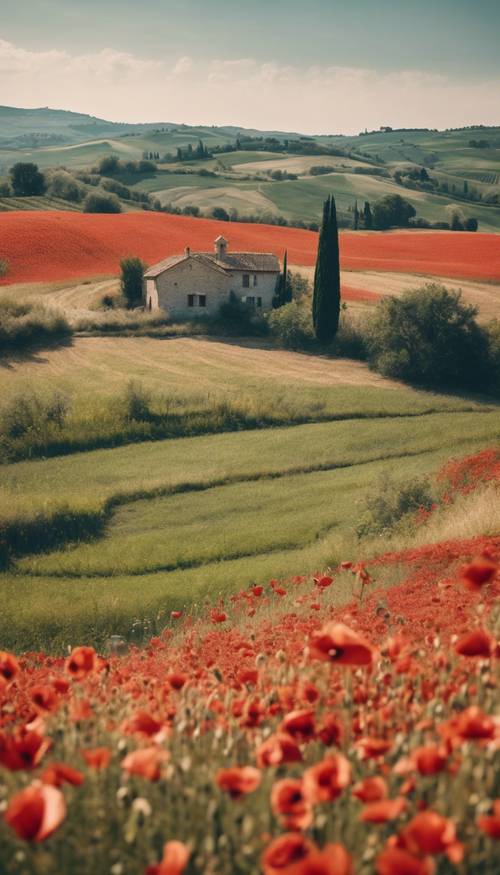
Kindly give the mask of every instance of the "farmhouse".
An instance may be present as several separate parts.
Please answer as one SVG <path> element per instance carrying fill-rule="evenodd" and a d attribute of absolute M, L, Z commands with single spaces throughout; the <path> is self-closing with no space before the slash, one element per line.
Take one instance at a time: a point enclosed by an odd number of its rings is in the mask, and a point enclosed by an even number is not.
<path fill-rule="evenodd" d="M 170 257 L 152 266 L 145 272 L 144 281 L 145 306 L 149 310 L 164 309 L 177 316 L 198 310 L 208 313 L 215 313 L 223 302 L 228 301 L 232 293 L 239 299 L 260 310 L 271 309 L 277 277 L 280 271 L 279 259 L 272 253 L 240 252 L 228 252 L 228 242 L 222 235 L 214 241 L 214 252 L 191 252 L 190 247 L 186 247 L 184 254 Z"/>

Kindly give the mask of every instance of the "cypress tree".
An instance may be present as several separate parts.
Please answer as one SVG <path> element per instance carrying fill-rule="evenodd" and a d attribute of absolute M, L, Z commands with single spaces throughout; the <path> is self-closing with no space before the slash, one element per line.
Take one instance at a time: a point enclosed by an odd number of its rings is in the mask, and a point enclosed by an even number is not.
<path fill-rule="evenodd" d="M 364 222 L 366 230 L 371 230 L 373 226 L 373 222 L 370 204 L 367 200 L 364 206 Z"/>
<path fill-rule="evenodd" d="M 282 279 L 281 292 L 282 303 L 286 304 L 292 302 L 292 292 L 291 285 L 289 281 L 287 263 L 287 250 L 285 250 L 284 258 Z"/>
<path fill-rule="evenodd" d="M 354 230 L 358 230 L 359 224 L 359 212 L 357 203 L 357 199 L 355 202 L 353 214 L 353 220 Z"/>
<path fill-rule="evenodd" d="M 319 236 L 318 251 L 315 271 L 312 310 L 314 330 L 317 339 L 323 343 L 329 343 L 333 340 L 338 329 L 340 310 L 340 270 L 338 232 L 335 199 L 331 195 L 324 203 L 322 224 Z"/>

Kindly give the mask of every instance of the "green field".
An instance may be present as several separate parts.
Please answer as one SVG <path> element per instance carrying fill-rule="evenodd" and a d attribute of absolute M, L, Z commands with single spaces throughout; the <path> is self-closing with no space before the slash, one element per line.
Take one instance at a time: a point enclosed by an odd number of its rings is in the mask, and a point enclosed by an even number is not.
<path fill-rule="evenodd" d="M 50 534 L 61 512 L 76 519 L 83 513 L 105 522 L 97 538 L 65 542 L 32 556 L 23 549 L 0 576 L 5 598 L 0 624 L 3 646 L 33 648 L 50 639 L 56 649 L 82 640 L 100 642 L 112 631 L 129 635 L 135 620 L 161 623 L 162 612 L 234 590 L 255 581 L 323 568 L 357 551 L 354 529 L 362 512 L 363 497 L 377 488 L 384 473 L 398 480 L 432 473 L 451 456 L 463 455 L 499 441 L 500 411 L 496 405 L 413 390 L 382 379 L 359 363 L 326 359 L 243 344 L 191 339 L 161 341 L 145 338 L 77 338 L 72 346 L 41 353 L 32 360 L 12 362 L 0 371 L 0 391 L 11 398 L 27 388 L 43 393 L 59 388 L 79 405 L 117 394 L 133 374 L 147 389 L 177 399 L 267 404 L 291 417 L 308 413 L 311 423 L 149 442 L 1 466 L 0 517 L 4 525 L 17 528 L 34 525 Z"/>

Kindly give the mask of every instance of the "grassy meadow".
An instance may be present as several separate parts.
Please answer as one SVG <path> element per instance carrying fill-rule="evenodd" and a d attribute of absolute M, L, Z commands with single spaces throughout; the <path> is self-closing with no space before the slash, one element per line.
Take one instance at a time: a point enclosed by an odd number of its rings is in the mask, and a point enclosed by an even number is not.
<path fill-rule="evenodd" d="M 167 398 L 176 408 L 231 403 L 256 414 L 254 428 L 175 439 L 150 441 L 1 465 L 0 519 L 14 550 L 0 577 L 5 597 L 0 633 L 5 646 L 20 648 L 48 646 L 58 649 L 79 640 L 101 642 L 111 633 L 142 636 L 175 607 L 192 606 L 257 581 L 323 568 L 357 552 L 356 528 L 366 495 L 375 491 L 387 474 L 396 481 L 433 474 L 449 457 L 464 455 L 499 441 L 500 408 L 477 400 L 418 391 L 381 378 L 359 363 L 269 349 L 257 343 L 185 338 L 176 339 L 76 337 L 71 345 L 34 354 L 31 358 L 7 361 L 0 370 L 0 393 L 11 401 L 26 392 L 63 393 L 72 407 L 76 426 L 119 395 L 132 377 L 156 398 Z M 265 411 L 281 427 L 265 427 Z"/>

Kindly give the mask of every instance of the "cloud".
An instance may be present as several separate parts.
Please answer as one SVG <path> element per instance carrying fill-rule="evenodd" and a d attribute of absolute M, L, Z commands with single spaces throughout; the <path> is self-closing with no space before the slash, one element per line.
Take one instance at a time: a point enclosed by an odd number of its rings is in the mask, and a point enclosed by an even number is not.
<path fill-rule="evenodd" d="M 386 124 L 404 127 L 451 127 L 477 123 L 496 124 L 500 121 L 497 110 L 500 81 L 490 80 L 472 82 L 416 70 L 383 73 L 372 69 L 326 65 L 303 67 L 247 58 L 201 60 L 183 56 L 160 59 L 144 58 L 110 48 L 78 55 L 56 50 L 32 51 L 0 39 L 0 103 L 25 106 L 44 105 L 68 108 L 117 120 L 185 122 L 195 124 L 230 124 L 276 130 L 293 130 L 308 133 L 349 133 Z"/>

